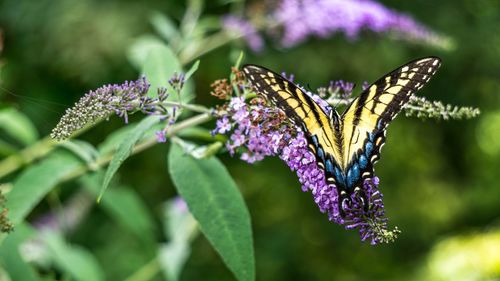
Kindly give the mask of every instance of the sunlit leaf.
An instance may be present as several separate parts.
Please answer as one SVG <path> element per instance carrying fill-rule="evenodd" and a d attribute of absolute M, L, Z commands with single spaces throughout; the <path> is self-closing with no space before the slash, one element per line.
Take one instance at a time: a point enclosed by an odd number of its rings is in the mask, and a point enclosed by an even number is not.
<path fill-rule="evenodd" d="M 169 281 L 174 281 L 179 280 L 182 269 L 185 263 L 191 252 L 191 248 L 188 243 L 176 242 L 178 243 L 170 243 L 161 245 L 159 249 L 159 261 L 164 273 L 165 278 Z"/>
<path fill-rule="evenodd" d="M 190 242 L 198 233 L 198 224 L 188 210 L 185 202 L 179 196 L 169 201 L 166 205 L 165 216 L 166 216 L 165 223 L 166 232 L 169 242 L 160 246 L 159 251 L 159 261 L 167 280 L 178 280 L 180 276 L 183 267 L 191 252 Z"/>
<path fill-rule="evenodd" d="M 173 181 L 179 193 L 186 201 L 190 211 L 198 222 L 201 230 L 220 255 L 227 266 L 239 280 L 255 280 L 253 243 L 249 212 L 241 195 L 236 185 L 224 166 L 218 159 L 214 157 L 207 159 L 197 160 L 185 154 L 178 145 L 172 144 L 169 155 L 168 163 L 170 173 Z"/>

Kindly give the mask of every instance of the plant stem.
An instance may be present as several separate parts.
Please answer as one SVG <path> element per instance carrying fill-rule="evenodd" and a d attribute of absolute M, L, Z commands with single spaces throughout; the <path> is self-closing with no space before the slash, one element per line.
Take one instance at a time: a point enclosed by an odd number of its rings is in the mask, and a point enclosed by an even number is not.
<path fill-rule="evenodd" d="M 171 101 L 164 101 L 160 103 L 162 105 L 171 107 L 176 106 L 180 108 L 183 108 L 194 112 L 201 113 L 211 113 L 212 110 L 206 107 L 200 105 L 194 104 L 190 104 L 182 103 Z"/>
<path fill-rule="evenodd" d="M 187 128 L 195 126 L 206 122 L 212 119 L 212 115 L 208 113 L 203 113 L 184 120 L 174 125 L 168 130 L 167 135 L 169 138 L 175 135 L 179 132 Z M 102 167 L 109 163 L 112 160 L 113 154 L 114 153 L 101 157 L 90 165 L 83 167 L 77 168 L 61 181 L 67 181 L 78 177 L 86 173 L 90 170 Z M 136 144 L 133 149 L 131 155 L 133 155 L 143 151 L 157 143 L 156 137 L 151 137 L 141 142 Z"/>
<path fill-rule="evenodd" d="M 35 160 L 49 153 L 53 149 L 57 142 L 49 137 L 45 137 L 45 138 L 26 148 L 21 151 L 17 154 L 12 155 L 3 160 L 0 164 L 0 178 L 1 178 L 15 171 L 20 167 L 30 163 Z"/>

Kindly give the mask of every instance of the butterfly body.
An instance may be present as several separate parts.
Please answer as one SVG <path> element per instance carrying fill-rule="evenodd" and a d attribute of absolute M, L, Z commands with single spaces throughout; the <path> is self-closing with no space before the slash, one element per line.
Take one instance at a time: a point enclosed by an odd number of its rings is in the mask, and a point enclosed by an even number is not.
<path fill-rule="evenodd" d="M 365 90 L 355 99 L 340 116 L 334 108 L 329 109 L 323 108 L 301 89 L 297 85 L 271 70 L 255 65 L 245 65 L 242 70 L 257 91 L 277 107 L 284 111 L 287 117 L 306 134 L 310 151 L 316 156 L 318 165 L 324 172 L 327 183 L 335 185 L 342 199 L 351 194 L 360 190 L 365 179 L 373 177 L 373 167 L 380 157 L 380 150 L 385 143 L 386 129 L 387 125 L 401 110 L 408 101 L 411 95 L 425 85 L 440 66 L 440 59 L 436 57 L 427 57 L 412 61 L 398 68 L 379 79 Z"/>

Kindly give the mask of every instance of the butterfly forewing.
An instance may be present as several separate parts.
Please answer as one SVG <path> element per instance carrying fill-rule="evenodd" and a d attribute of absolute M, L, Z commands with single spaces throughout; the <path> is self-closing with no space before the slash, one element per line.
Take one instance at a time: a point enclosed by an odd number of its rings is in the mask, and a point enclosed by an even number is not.
<path fill-rule="evenodd" d="M 343 157 L 341 165 L 346 172 L 347 180 L 349 180 L 348 174 L 351 169 L 353 174 L 360 174 L 356 183 L 352 176 L 351 184 L 358 185 L 364 178 L 373 177 L 373 165 L 379 158 L 380 150 L 385 141 L 385 130 L 388 124 L 401 110 L 408 101 L 411 95 L 423 87 L 435 73 L 440 65 L 440 59 L 435 57 L 428 57 L 413 61 L 396 69 L 378 80 L 370 86 L 354 100 L 342 115 L 342 130 L 343 140 L 342 151 Z M 353 171 L 359 168 L 359 173 Z"/>

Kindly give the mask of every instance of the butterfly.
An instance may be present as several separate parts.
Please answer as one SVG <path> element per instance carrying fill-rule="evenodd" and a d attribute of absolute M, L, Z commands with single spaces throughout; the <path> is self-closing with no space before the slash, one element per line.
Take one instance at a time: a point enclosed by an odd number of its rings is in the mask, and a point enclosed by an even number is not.
<path fill-rule="evenodd" d="M 363 198 L 362 187 L 364 180 L 374 176 L 374 164 L 380 159 L 380 151 L 385 142 L 387 125 L 395 118 L 409 100 L 411 95 L 422 88 L 436 72 L 442 61 L 436 57 L 424 57 L 407 63 L 385 75 L 369 86 L 356 98 L 350 103 L 340 116 L 334 107 L 328 112 L 324 109 L 299 87 L 284 77 L 266 68 L 256 65 L 245 65 L 242 69 L 245 76 L 251 83 L 257 92 L 262 95 L 276 107 L 282 110 L 290 121 L 304 131 L 308 142 L 308 148 L 315 155 L 319 167 L 324 171 L 326 182 L 335 185 L 340 196 L 339 205 L 350 204 L 351 193 L 359 192 Z M 367 209 L 366 197 L 363 203 Z"/>

